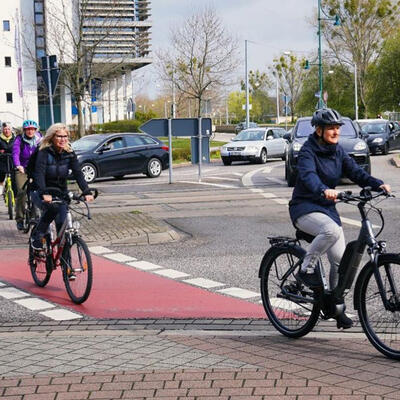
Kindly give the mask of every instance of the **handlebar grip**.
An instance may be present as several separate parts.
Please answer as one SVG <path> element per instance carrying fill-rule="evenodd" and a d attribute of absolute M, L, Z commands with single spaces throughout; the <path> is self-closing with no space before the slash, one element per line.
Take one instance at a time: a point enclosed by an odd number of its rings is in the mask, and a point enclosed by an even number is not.
<path fill-rule="evenodd" d="M 352 191 L 345 191 L 343 192 L 339 192 L 337 196 L 337 200 L 345 200 L 352 195 Z"/>

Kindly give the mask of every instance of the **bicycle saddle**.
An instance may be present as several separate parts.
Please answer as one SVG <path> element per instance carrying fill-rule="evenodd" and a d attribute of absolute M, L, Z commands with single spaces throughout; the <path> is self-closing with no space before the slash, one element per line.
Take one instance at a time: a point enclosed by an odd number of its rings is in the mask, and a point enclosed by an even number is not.
<path fill-rule="evenodd" d="M 304 240 L 309 243 L 311 243 L 315 237 L 315 236 L 309 234 L 305 232 L 298 229 L 296 229 L 296 239 L 300 240 Z"/>

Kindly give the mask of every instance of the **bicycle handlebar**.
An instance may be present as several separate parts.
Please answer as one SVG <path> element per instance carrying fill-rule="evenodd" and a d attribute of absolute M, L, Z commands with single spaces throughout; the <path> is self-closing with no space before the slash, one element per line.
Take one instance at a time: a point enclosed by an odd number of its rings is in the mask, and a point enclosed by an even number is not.
<path fill-rule="evenodd" d="M 366 202 L 381 196 L 390 197 L 395 197 L 395 195 L 388 193 L 384 190 L 380 190 L 375 194 L 372 193 L 372 188 L 370 187 L 365 187 L 360 191 L 359 195 L 354 195 L 353 196 L 352 191 L 349 191 L 339 192 L 337 196 L 337 201 L 340 202 L 349 202 L 353 201 L 362 202 Z"/>

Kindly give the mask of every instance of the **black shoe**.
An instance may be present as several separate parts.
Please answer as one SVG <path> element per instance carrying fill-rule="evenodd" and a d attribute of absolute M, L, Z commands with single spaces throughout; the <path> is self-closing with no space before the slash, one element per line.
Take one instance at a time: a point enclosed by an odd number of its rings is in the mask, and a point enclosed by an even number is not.
<path fill-rule="evenodd" d="M 351 328 L 353 325 L 353 320 L 346 315 L 345 312 L 345 306 L 342 311 L 335 317 L 337 322 L 337 328 L 340 329 L 340 328 L 347 329 Z"/>
<path fill-rule="evenodd" d="M 18 230 L 20 231 L 24 230 L 24 225 L 22 221 L 18 221 L 16 225 Z"/>
<path fill-rule="evenodd" d="M 31 241 L 31 246 L 35 251 L 39 251 L 43 250 L 43 245 L 42 241 L 39 236 L 33 235 L 32 234 Z"/>
<path fill-rule="evenodd" d="M 317 272 L 315 271 L 311 273 L 304 272 L 300 270 L 296 275 L 296 278 L 306 286 L 310 288 L 314 288 L 321 287 L 322 283 L 319 276 Z"/>

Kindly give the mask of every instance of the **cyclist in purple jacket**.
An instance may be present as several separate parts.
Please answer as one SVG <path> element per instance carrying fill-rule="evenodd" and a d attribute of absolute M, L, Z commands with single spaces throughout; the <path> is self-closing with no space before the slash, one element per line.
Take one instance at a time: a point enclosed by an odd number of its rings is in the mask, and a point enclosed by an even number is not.
<path fill-rule="evenodd" d="M 24 227 L 23 225 L 24 211 L 26 199 L 26 192 L 23 188 L 28 178 L 25 169 L 27 166 L 30 158 L 35 151 L 41 139 L 41 135 L 38 129 L 38 124 L 32 120 L 25 120 L 22 125 L 23 133 L 17 136 L 14 142 L 12 152 L 13 162 L 16 169 L 15 177 L 15 181 L 17 189 L 16 208 L 16 221 L 18 230 L 22 230 Z"/>

